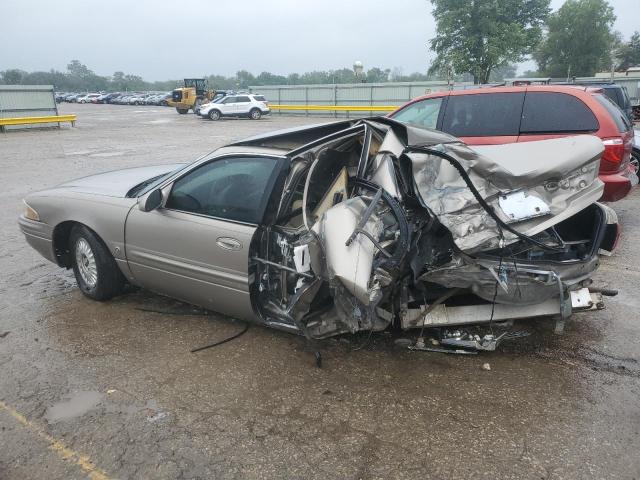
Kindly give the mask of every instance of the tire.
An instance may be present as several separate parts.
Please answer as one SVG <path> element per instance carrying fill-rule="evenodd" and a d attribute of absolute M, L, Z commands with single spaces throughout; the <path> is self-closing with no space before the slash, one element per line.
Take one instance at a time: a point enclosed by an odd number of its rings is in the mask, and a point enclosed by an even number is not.
<path fill-rule="evenodd" d="M 77 225 L 71 230 L 69 246 L 74 274 L 79 288 L 85 296 L 98 301 L 109 300 L 123 291 L 126 282 L 113 257 L 107 248 L 98 236 L 85 226 Z"/>
<path fill-rule="evenodd" d="M 262 113 L 259 108 L 255 108 L 250 111 L 249 116 L 252 120 L 258 120 L 261 118 L 262 114 Z"/>
<path fill-rule="evenodd" d="M 180 114 L 187 114 L 189 110 L 190 109 L 177 108 L 176 106 L 176 111 Z"/>
<path fill-rule="evenodd" d="M 640 149 L 635 149 L 635 147 L 632 151 L 630 164 L 635 168 L 635 170 L 637 175 L 640 175 Z"/>
<path fill-rule="evenodd" d="M 213 109 L 209 111 L 208 116 L 209 119 L 215 121 L 219 120 L 221 118 L 221 114 L 219 110 Z"/>

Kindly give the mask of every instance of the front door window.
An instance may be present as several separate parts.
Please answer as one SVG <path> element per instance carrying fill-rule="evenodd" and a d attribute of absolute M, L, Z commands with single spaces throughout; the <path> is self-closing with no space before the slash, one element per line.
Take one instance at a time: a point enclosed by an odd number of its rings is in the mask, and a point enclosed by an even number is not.
<path fill-rule="evenodd" d="M 277 170 L 278 159 L 263 157 L 231 157 L 212 161 L 195 169 L 175 182 L 166 204 L 166 208 L 192 213 L 247 223 L 256 224 L 262 220 L 265 208 Z"/>

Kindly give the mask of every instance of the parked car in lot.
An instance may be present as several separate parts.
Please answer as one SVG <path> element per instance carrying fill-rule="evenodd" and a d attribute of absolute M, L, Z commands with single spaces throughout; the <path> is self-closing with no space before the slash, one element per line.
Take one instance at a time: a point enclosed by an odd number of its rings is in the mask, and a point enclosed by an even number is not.
<path fill-rule="evenodd" d="M 73 271 L 82 293 L 95 300 L 108 300 L 121 292 L 126 282 L 239 318 L 316 338 L 357 331 L 380 331 L 393 325 L 401 329 L 483 323 L 511 318 L 554 315 L 564 319 L 575 309 L 602 308 L 602 298 L 587 289 L 601 252 L 613 250 L 618 235 L 615 212 L 598 202 L 604 187 L 597 174 L 604 148 L 600 139 L 591 134 L 491 147 L 484 156 L 450 135 L 400 123 L 386 117 L 335 122 L 261 135 L 222 147 L 192 163 L 131 168 L 82 178 L 27 196 L 19 223 L 28 243 L 47 259 Z"/>
<path fill-rule="evenodd" d="M 163 106 L 167 106 L 167 102 L 171 97 L 171 93 L 164 92 L 166 93 L 158 93 L 149 95 L 146 99 L 146 104 L 148 105 Z"/>
<path fill-rule="evenodd" d="M 86 93 L 73 93 L 67 97 L 66 101 L 72 103 L 77 103 L 79 98 L 86 96 Z"/>
<path fill-rule="evenodd" d="M 97 103 L 101 103 L 105 104 L 108 103 L 112 103 L 113 99 L 114 99 L 121 95 L 121 93 L 119 92 L 112 92 L 110 93 L 106 93 L 99 97 Z"/>
<path fill-rule="evenodd" d="M 199 112 L 200 116 L 209 118 L 211 120 L 217 120 L 223 117 L 247 117 L 256 120 L 260 119 L 262 116 L 270 113 L 270 109 L 264 96 L 252 94 L 236 94 L 229 95 L 217 100 L 201 106 Z"/>
<path fill-rule="evenodd" d="M 161 106 L 168 106 L 168 102 L 171 98 L 172 95 L 171 92 L 168 92 L 161 95 L 158 101 L 158 105 Z"/>
<path fill-rule="evenodd" d="M 129 104 L 129 99 L 131 96 L 130 94 L 126 93 L 115 98 L 113 103 L 119 104 L 120 105 Z"/>
<path fill-rule="evenodd" d="M 97 99 L 103 94 L 97 93 L 91 93 L 81 96 L 79 96 L 76 100 L 77 103 L 96 103 Z"/>
<path fill-rule="evenodd" d="M 150 94 L 145 97 L 145 101 L 144 104 L 147 105 L 157 105 L 157 100 L 159 99 L 160 95 L 156 94 Z"/>
<path fill-rule="evenodd" d="M 119 104 L 124 105 L 130 105 L 131 103 L 131 99 L 135 97 L 135 95 L 131 94 L 127 94 L 120 98 L 120 100 Z"/>
<path fill-rule="evenodd" d="M 196 106 L 194 113 L 201 116 L 201 109 L 202 107 L 212 103 L 218 103 L 224 98 L 231 95 L 235 95 L 237 93 L 232 90 L 216 90 L 214 96 L 210 100 L 206 102 Z M 247 93 L 246 91 L 242 93 Z"/>
<path fill-rule="evenodd" d="M 145 103 L 145 94 L 141 94 L 139 93 L 133 95 L 129 97 L 128 102 L 131 105 L 144 105 Z"/>
<path fill-rule="evenodd" d="M 635 170 L 630 164 L 634 133 L 630 123 L 622 111 L 605 96 L 600 88 L 546 85 L 519 87 L 498 87 L 434 93 L 415 99 L 392 113 L 390 117 L 402 122 L 418 126 L 437 129 L 458 137 L 470 146 L 526 142 L 579 134 L 597 135 L 603 141 L 605 149 L 600 166 L 600 177 L 605 184 L 603 201 L 615 201 L 625 197 L 638 180 Z"/>
<path fill-rule="evenodd" d="M 203 109 L 202 111 L 203 107 L 207 113 L 212 105 L 212 104 L 217 103 L 224 99 L 224 98 L 228 96 L 227 94 L 216 94 L 213 98 L 205 103 L 201 103 L 200 105 L 196 106 L 194 113 L 199 116 L 203 116 Z"/>

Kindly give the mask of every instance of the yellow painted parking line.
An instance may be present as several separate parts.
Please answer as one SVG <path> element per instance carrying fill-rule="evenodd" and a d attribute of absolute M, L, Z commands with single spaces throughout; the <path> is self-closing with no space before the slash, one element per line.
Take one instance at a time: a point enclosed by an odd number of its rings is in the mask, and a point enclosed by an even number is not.
<path fill-rule="evenodd" d="M 96 466 L 86 455 L 83 455 L 67 447 L 64 442 L 58 440 L 47 433 L 40 427 L 30 421 L 16 410 L 0 400 L 0 409 L 6 412 L 20 424 L 30 431 L 34 433 L 44 440 L 49 443 L 50 448 L 59 456 L 64 460 L 68 460 L 73 462 L 88 474 L 89 479 L 94 480 L 109 480 L 107 474 Z"/>

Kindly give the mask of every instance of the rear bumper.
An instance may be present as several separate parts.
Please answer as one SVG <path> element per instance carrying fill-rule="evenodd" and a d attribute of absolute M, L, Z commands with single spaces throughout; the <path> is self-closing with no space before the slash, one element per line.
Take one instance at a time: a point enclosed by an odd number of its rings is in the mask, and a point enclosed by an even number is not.
<path fill-rule="evenodd" d="M 473 325 L 501 321 L 556 316 L 566 319 L 575 312 L 605 309 L 602 293 L 590 292 L 588 288 L 578 288 L 566 293 L 566 298 L 551 298 L 535 305 L 519 305 L 491 304 L 487 303 L 464 306 L 450 306 L 443 304 L 438 305 L 427 313 L 421 309 L 409 309 L 401 316 L 401 326 L 403 330 L 414 328 Z"/>
<path fill-rule="evenodd" d="M 626 170 L 624 171 L 612 174 L 600 174 L 599 177 L 604 183 L 604 191 L 600 201 L 614 202 L 622 199 L 627 196 L 633 186 L 638 185 L 638 178 L 632 166 L 628 166 Z"/>
<path fill-rule="evenodd" d="M 45 258 L 53 263 L 57 263 L 56 257 L 54 252 L 52 238 L 53 228 L 48 224 L 31 220 L 24 217 L 25 216 L 20 216 L 18 221 L 21 232 L 23 233 L 28 244 L 37 251 Z"/>

